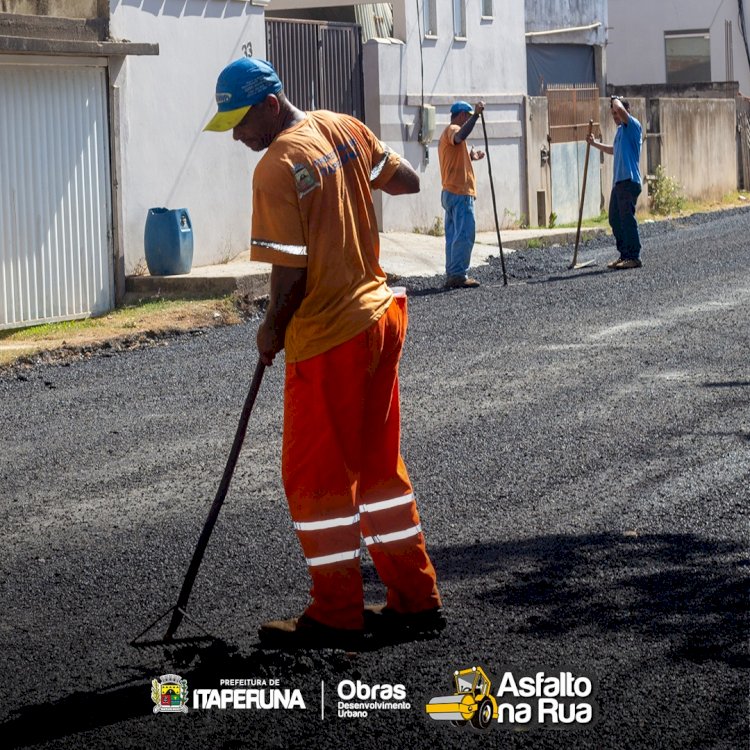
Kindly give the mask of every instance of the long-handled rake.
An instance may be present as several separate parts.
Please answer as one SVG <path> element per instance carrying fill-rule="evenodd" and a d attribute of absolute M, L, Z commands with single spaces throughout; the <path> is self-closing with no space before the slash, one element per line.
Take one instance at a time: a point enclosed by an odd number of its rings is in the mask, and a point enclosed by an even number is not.
<path fill-rule="evenodd" d="M 485 147 L 485 152 L 487 159 L 494 215 L 498 243 L 503 277 L 503 284 L 507 285 L 507 279 L 504 255 L 501 239 L 497 210 L 495 192 L 487 134 L 483 112 L 481 112 L 480 116 L 482 123 Z"/>
<path fill-rule="evenodd" d="M 131 641 L 131 645 L 150 645 L 156 642 L 138 642 L 138 640 L 168 615 L 172 615 L 170 622 L 161 642 L 171 642 L 184 617 L 199 626 L 203 632 L 209 635 L 203 627 L 187 614 L 186 608 L 201 562 L 219 513 L 226 496 L 244 440 L 251 412 L 257 396 L 266 366 L 259 360 L 256 367 L 242 411 L 234 439 L 217 492 L 208 514 L 182 585 L 176 604 L 161 614 Z"/>
<path fill-rule="evenodd" d="M 590 144 L 588 137 L 592 134 L 594 121 L 590 118 L 588 129 L 587 143 L 585 154 L 584 169 L 578 219 L 576 237 L 573 258 L 568 268 L 571 269 L 578 269 L 594 265 L 595 261 L 591 260 L 578 264 L 577 259 L 581 233 L 582 216 L 583 212 L 588 169 L 590 150 Z"/>

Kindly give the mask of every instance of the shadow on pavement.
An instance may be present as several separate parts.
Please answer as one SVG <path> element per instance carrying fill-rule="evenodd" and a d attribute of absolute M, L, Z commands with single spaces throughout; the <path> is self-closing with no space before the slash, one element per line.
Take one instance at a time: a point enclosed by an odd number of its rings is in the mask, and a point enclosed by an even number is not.
<path fill-rule="evenodd" d="M 687 534 L 628 536 L 602 534 L 585 536 L 550 536 L 503 543 L 477 544 L 462 548 L 429 548 L 441 579 L 467 579 L 468 575 L 487 581 L 502 581 L 496 588 L 485 588 L 477 597 L 501 611 L 516 609 L 517 632 L 551 636 L 588 632 L 624 632 L 664 638 L 667 657 L 699 663 L 710 660 L 720 661 L 735 669 L 750 666 L 747 647 L 749 633 L 747 607 L 749 587 L 747 552 L 739 543 L 706 539 Z"/>
<path fill-rule="evenodd" d="M 544 536 L 523 540 L 430 548 L 440 579 L 462 581 L 466 599 L 454 605 L 465 611 L 477 607 L 470 599 L 512 615 L 514 632 L 549 638 L 578 634 L 630 633 L 663 640 L 665 658 L 696 663 L 719 661 L 735 669 L 747 668 L 748 617 L 746 608 L 748 584 L 746 551 L 740 543 L 707 539 L 691 534 L 637 535 L 630 536 L 610 534 Z M 43 702 L 23 707 L 0 726 L 5 748 L 17 748 L 52 741 L 73 742 L 72 735 L 116 725 L 151 714 L 150 682 L 159 675 L 141 665 L 135 655 L 130 670 L 138 676 L 103 690 L 78 691 L 55 702 Z M 177 644 L 162 647 L 171 670 L 187 678 L 190 684 L 217 685 L 222 677 L 270 676 L 282 669 L 286 675 L 334 672 L 350 661 L 344 652 L 328 651 L 324 654 L 307 651 L 302 656 L 258 650 L 243 654 L 223 641 L 216 640 L 207 645 Z"/>
<path fill-rule="evenodd" d="M 706 382 L 700 385 L 701 387 L 708 388 L 721 388 L 744 387 L 750 387 L 750 381 L 723 381 L 721 382 Z"/>
<path fill-rule="evenodd" d="M 188 691 L 191 685 L 218 687 L 221 680 L 227 678 L 272 677 L 283 671 L 284 675 L 304 677 L 314 671 L 318 674 L 348 670 L 356 663 L 358 653 L 398 645 L 398 638 L 374 637 L 356 653 L 335 649 L 302 648 L 295 650 L 263 649 L 259 643 L 253 644 L 251 653 L 240 653 L 237 648 L 220 639 L 207 643 L 205 638 L 199 639 L 176 639 L 167 644 L 162 641 L 139 643 L 133 647 L 135 652 L 156 652 L 164 655 L 164 662 L 171 666 L 163 672 L 174 672 L 188 680 Z M 160 677 L 153 669 L 133 667 L 142 674 L 100 691 L 92 687 L 85 691 L 76 692 L 57 701 L 24 706 L 10 719 L 0 724 L 0 736 L 6 737 L 5 748 L 20 748 L 56 741 L 74 743 L 73 735 L 122 724 L 130 720 L 148 718 L 154 707 L 150 694 L 152 680 Z M 430 640 L 435 634 L 404 641 Z M 192 700 L 188 693 L 188 704 Z"/>
<path fill-rule="evenodd" d="M 427 288 L 413 289 L 409 287 L 408 294 L 409 297 L 424 297 L 439 294 L 446 294 L 457 290 L 446 289 L 441 282 L 438 286 Z"/>
<path fill-rule="evenodd" d="M 562 276 L 561 275 L 549 276 L 547 278 L 526 280 L 526 283 L 531 284 L 543 284 L 561 281 L 568 281 L 580 278 L 585 278 L 607 274 L 612 272 L 606 269 L 592 270 L 588 269 L 574 273 L 570 273 Z"/>
<path fill-rule="evenodd" d="M 104 690 L 90 688 L 86 691 L 76 692 L 58 701 L 35 704 L 23 707 L 10 719 L 0 724 L 0 735 L 6 738 L 2 745 L 7 748 L 20 748 L 67 738 L 70 743 L 72 735 L 122 723 L 132 719 L 142 719 L 152 713 L 154 705 L 150 697 L 151 680 L 160 676 L 150 669 L 138 676 Z M 303 659 L 271 652 L 256 651 L 250 654 L 240 654 L 234 647 L 218 639 L 208 645 L 200 646 L 181 644 L 171 644 L 160 649 L 168 658 L 170 669 L 188 679 L 189 685 L 218 685 L 221 678 L 270 675 L 282 663 L 287 673 L 310 671 Z M 327 661 L 346 658 L 333 651 Z"/>

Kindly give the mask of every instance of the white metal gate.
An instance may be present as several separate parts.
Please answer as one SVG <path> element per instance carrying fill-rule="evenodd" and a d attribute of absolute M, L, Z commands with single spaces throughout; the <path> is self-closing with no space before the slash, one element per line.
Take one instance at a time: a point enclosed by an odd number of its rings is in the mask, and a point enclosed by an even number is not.
<path fill-rule="evenodd" d="M 114 291 L 111 244 L 111 197 L 105 68 L 94 61 L 38 63 L 5 62 L 0 56 L 0 329 L 103 313 L 113 307 Z"/>

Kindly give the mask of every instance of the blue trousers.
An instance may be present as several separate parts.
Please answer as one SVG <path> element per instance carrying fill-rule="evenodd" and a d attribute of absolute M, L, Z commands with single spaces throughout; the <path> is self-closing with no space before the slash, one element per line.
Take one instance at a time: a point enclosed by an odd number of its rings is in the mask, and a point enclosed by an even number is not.
<path fill-rule="evenodd" d="M 475 238 L 475 225 L 474 196 L 460 195 L 443 190 L 441 194 L 441 201 L 445 214 L 446 266 L 446 273 L 448 277 L 454 276 L 466 278 L 470 263 L 471 255 Z"/>
<path fill-rule="evenodd" d="M 609 209 L 609 223 L 611 227 L 616 241 L 616 245 L 622 259 L 639 259 L 641 248 L 637 222 L 635 216 L 637 199 L 641 192 L 641 187 L 639 183 L 627 180 L 614 183 L 610 198 Z"/>

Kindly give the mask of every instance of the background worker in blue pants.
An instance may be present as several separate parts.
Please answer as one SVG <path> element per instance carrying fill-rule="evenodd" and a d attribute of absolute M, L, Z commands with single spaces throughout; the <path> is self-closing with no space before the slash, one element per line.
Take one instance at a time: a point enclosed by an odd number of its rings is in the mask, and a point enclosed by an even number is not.
<path fill-rule="evenodd" d="M 472 162 L 484 158 L 484 152 L 473 148 L 467 149 L 465 141 L 472 131 L 485 106 L 483 101 L 478 101 L 473 110 L 470 104 L 464 101 L 456 101 L 451 108 L 451 121 L 442 134 L 438 148 L 442 186 L 441 202 L 445 213 L 446 261 L 446 288 L 470 288 L 479 286 L 479 282 L 467 276 L 475 237 L 475 222 L 474 203 L 476 196 L 476 182 Z"/>

